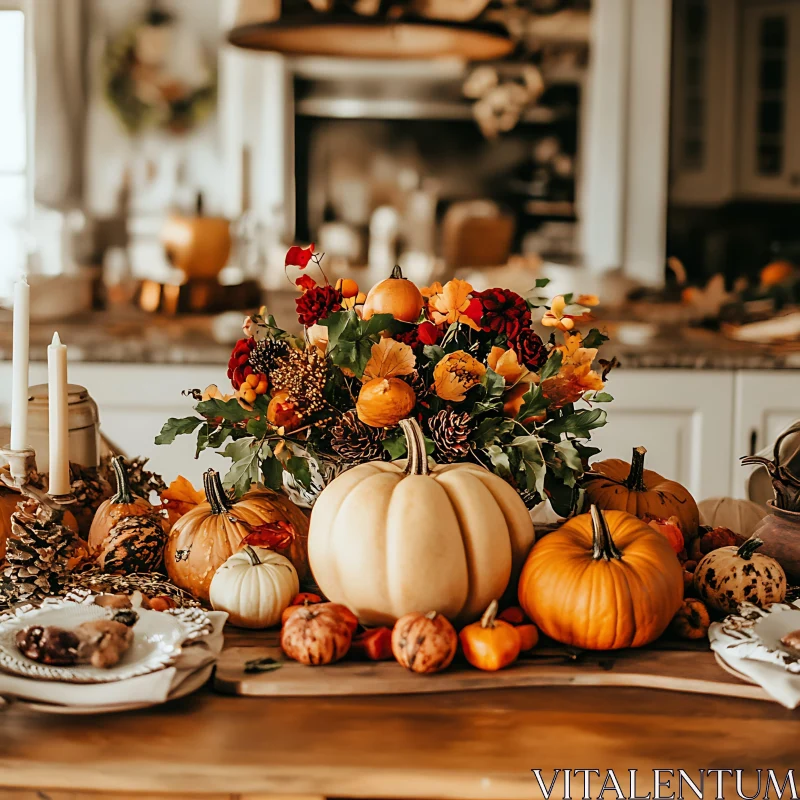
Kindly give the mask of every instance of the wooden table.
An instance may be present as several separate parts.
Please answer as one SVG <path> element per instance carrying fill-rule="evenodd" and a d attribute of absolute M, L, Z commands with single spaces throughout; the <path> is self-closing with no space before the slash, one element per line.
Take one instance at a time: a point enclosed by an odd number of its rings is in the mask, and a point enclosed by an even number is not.
<path fill-rule="evenodd" d="M 613 770 L 628 792 L 628 769 L 639 769 L 639 794 L 654 792 L 652 769 L 685 769 L 696 779 L 699 768 L 745 769 L 745 787 L 755 794 L 756 768 L 782 770 L 799 766 L 800 716 L 772 703 L 639 689 L 544 687 L 532 689 L 410 696 L 257 699 L 220 696 L 208 690 L 152 710 L 96 717 L 45 716 L 14 707 L 0 715 L 0 788 L 2 800 L 75 800 L 87 798 L 199 798 L 259 800 L 269 796 L 417 798 L 533 798 L 542 796 L 530 770 L 540 768 L 548 784 L 554 768 Z M 573 798 L 583 796 L 581 776 L 573 778 Z M 735 797 L 733 778 L 726 778 L 724 797 Z M 593 781 L 593 798 L 602 784 Z M 563 796 L 560 783 L 553 797 Z"/>

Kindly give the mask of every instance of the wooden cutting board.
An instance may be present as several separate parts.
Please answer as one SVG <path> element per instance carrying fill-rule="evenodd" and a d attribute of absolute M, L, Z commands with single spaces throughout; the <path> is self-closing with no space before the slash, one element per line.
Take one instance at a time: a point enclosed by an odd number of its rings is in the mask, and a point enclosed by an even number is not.
<path fill-rule="evenodd" d="M 482 672 L 458 660 L 447 671 L 434 675 L 419 675 L 409 672 L 395 662 L 365 662 L 345 661 L 322 667 L 308 667 L 284 658 L 276 642 L 255 641 L 232 642 L 220 655 L 213 684 L 218 691 L 228 694 L 255 696 L 299 696 L 374 695 L 448 692 L 559 685 L 636 687 L 764 700 L 771 699 L 760 687 L 743 682 L 720 667 L 706 644 L 696 649 L 645 649 L 593 654 L 584 652 L 573 658 L 562 648 L 554 647 L 538 649 L 508 668 L 496 673 Z M 270 657 L 283 663 L 280 668 L 264 673 L 245 673 L 245 662 Z"/>

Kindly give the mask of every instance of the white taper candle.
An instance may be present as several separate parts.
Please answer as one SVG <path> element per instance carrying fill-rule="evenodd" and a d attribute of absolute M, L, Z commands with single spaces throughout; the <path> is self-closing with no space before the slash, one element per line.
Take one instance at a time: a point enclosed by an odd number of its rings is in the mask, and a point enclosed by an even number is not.
<path fill-rule="evenodd" d="M 58 333 L 56 332 L 48 349 L 48 392 L 49 414 L 49 478 L 48 493 L 52 496 L 68 494 L 71 490 L 69 467 L 68 385 L 67 378 L 67 347 L 61 343 Z"/>

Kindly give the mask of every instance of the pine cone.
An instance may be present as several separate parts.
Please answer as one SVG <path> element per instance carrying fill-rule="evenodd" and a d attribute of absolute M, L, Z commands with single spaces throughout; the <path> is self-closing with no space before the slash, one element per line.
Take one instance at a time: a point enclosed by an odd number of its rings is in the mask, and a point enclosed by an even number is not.
<path fill-rule="evenodd" d="M 383 434 L 383 429 L 371 427 L 361 422 L 358 418 L 355 409 L 345 413 L 331 429 L 331 445 L 333 450 L 346 461 L 355 464 L 373 460 L 379 460 L 383 452 L 382 444 Z"/>
<path fill-rule="evenodd" d="M 278 360 L 286 356 L 289 351 L 289 346 L 285 339 L 266 339 L 262 341 L 258 341 L 250 353 L 248 362 L 254 372 L 269 376 L 276 367 Z"/>
<path fill-rule="evenodd" d="M 417 402 L 420 403 L 428 396 L 431 390 L 431 386 L 427 383 L 418 370 L 414 370 L 410 375 L 400 376 L 402 380 L 409 384 L 414 391 L 417 398 Z"/>
<path fill-rule="evenodd" d="M 459 412 L 449 409 L 443 409 L 430 418 L 428 422 L 429 431 L 436 448 L 436 460 L 440 463 L 449 463 L 465 459 L 471 447 L 468 438 L 473 429 L 472 420 L 468 412 Z"/>
<path fill-rule="evenodd" d="M 0 574 L 0 607 L 18 603 L 39 600 L 62 592 L 68 581 L 70 560 L 77 554 L 79 540 L 73 532 L 59 523 L 53 522 L 48 513 L 34 502 L 28 501 L 11 518 L 11 534 L 8 538 L 6 555 L 7 565 Z"/>

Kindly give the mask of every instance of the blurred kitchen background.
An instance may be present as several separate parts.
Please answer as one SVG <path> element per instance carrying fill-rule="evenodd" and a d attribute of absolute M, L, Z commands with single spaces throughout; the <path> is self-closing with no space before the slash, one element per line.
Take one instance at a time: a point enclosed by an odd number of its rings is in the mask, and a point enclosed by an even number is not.
<path fill-rule="evenodd" d="M 397 264 L 420 285 L 458 275 L 480 289 L 500 285 L 527 294 L 539 277 L 550 277 L 552 294 L 576 291 L 600 295 L 599 319 L 622 366 L 610 379 L 612 423 L 596 437 L 607 455 L 628 457 L 632 445 L 647 444 L 652 467 L 683 481 L 699 497 L 745 493 L 737 457 L 764 447 L 798 414 L 800 387 L 800 121 L 800 0 L 84 0 L 0 0 L 0 296 L 9 299 L 13 281 L 26 272 L 32 287 L 32 358 L 41 361 L 54 328 L 70 349 L 70 378 L 97 399 L 105 434 L 128 453 L 146 455 L 169 479 L 192 453 L 150 444 L 165 418 L 189 413 L 182 390 L 224 382 L 227 359 L 245 312 L 265 304 L 282 325 L 294 328 L 294 288 L 283 273 L 287 246 L 315 242 L 331 278 L 353 277 L 365 290 Z M 7 420 L 10 367 L 1 361 L 0 421 Z M 10 313 L 3 311 L 0 353 L 10 360 Z M 44 363 L 32 368 L 32 384 L 43 375 Z"/>

